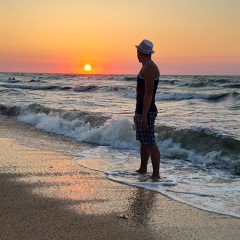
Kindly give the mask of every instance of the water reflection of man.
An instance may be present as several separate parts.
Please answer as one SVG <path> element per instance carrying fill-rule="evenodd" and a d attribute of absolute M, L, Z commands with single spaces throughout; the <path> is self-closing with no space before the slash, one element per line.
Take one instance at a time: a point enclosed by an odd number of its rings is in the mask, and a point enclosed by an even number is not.
<path fill-rule="evenodd" d="M 133 192 L 133 196 L 129 199 L 130 201 L 130 214 L 135 220 L 141 224 L 147 224 L 148 222 L 149 217 L 148 217 L 151 212 L 153 208 L 153 203 L 154 205 L 156 195 L 157 193 L 141 188 L 136 188 L 136 191 Z"/>

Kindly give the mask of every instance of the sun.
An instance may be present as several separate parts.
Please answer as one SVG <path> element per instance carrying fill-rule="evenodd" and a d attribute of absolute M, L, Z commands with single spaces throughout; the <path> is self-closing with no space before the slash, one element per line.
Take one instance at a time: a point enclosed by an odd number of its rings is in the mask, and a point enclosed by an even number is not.
<path fill-rule="evenodd" d="M 91 65 L 87 64 L 84 66 L 84 70 L 88 72 L 92 70 L 92 69 Z"/>

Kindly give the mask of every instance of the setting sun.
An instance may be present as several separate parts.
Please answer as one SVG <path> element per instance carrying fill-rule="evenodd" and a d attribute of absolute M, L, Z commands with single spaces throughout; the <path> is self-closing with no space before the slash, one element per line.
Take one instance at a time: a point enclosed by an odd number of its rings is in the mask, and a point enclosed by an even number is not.
<path fill-rule="evenodd" d="M 87 71 L 91 71 L 92 69 L 91 65 L 87 64 L 84 66 L 84 70 Z"/>

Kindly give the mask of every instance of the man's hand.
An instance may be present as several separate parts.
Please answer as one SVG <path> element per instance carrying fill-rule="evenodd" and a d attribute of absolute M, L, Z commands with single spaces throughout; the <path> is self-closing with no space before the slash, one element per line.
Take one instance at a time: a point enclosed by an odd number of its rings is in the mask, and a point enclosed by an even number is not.
<path fill-rule="evenodd" d="M 141 122 L 142 129 L 147 130 L 148 130 L 147 119 L 148 118 L 143 116 Z"/>

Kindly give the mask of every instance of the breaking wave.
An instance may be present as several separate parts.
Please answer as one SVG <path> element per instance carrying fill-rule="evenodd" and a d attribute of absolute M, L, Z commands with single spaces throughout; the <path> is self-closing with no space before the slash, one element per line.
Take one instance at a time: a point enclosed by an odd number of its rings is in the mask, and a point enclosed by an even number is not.
<path fill-rule="evenodd" d="M 110 118 L 87 112 L 61 110 L 48 108 L 38 104 L 32 104 L 24 107 L 15 106 L 9 107 L 0 104 L 0 113 L 11 116 L 15 116 L 21 121 L 34 126 L 45 131 L 65 136 L 74 139 L 78 141 L 117 148 L 138 149 L 140 144 L 135 139 L 135 135 L 134 124 L 130 119 L 121 117 L 114 117 Z M 231 136 L 215 132 L 209 129 L 195 128 L 181 129 L 164 126 L 156 126 L 156 135 L 157 143 L 161 150 L 161 153 L 166 156 L 180 158 L 201 164 L 207 167 L 221 167 L 231 169 L 240 173 L 240 141 Z"/>

